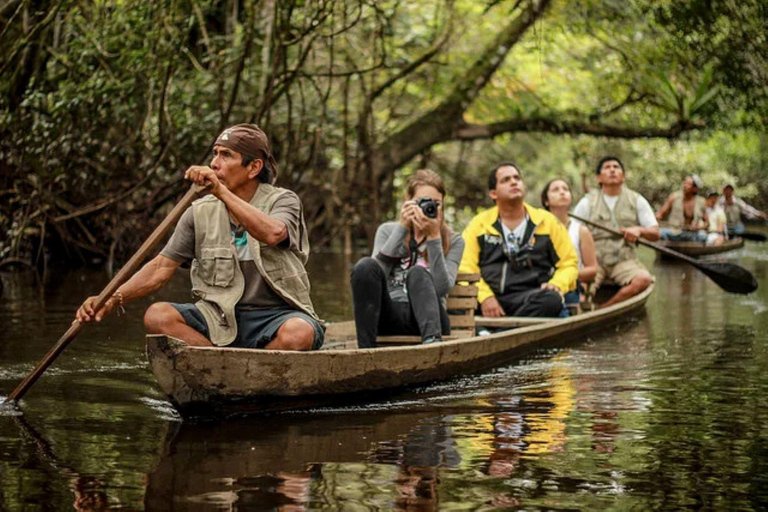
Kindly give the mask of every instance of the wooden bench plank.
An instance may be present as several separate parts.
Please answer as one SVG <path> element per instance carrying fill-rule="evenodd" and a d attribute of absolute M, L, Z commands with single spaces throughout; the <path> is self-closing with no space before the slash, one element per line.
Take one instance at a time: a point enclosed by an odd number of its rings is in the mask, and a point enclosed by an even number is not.
<path fill-rule="evenodd" d="M 479 273 L 458 273 L 456 282 L 467 282 L 474 283 L 479 281 L 481 277 Z"/>
<path fill-rule="evenodd" d="M 473 297 L 449 297 L 447 300 L 447 309 L 452 310 L 461 309 L 465 309 L 473 311 L 477 308 L 477 299 Z"/>
<path fill-rule="evenodd" d="M 449 297 L 477 297 L 478 289 L 476 285 L 459 285 L 452 288 L 449 293 Z"/>
<path fill-rule="evenodd" d="M 479 326 L 507 328 L 535 325 L 556 320 L 558 318 L 546 317 L 501 317 L 493 318 L 489 317 L 475 316 L 475 325 Z"/>
<path fill-rule="evenodd" d="M 472 315 L 449 315 L 450 322 L 451 328 L 471 327 L 475 327 L 475 317 Z"/>

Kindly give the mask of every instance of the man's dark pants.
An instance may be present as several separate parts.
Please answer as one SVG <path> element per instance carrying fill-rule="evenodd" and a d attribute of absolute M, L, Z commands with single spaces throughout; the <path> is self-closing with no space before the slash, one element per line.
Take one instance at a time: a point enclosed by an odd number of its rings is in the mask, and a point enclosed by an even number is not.
<path fill-rule="evenodd" d="M 563 307 L 563 301 L 561 295 L 555 291 L 537 288 L 518 292 L 514 292 L 496 297 L 507 316 L 537 317 L 559 317 Z"/>

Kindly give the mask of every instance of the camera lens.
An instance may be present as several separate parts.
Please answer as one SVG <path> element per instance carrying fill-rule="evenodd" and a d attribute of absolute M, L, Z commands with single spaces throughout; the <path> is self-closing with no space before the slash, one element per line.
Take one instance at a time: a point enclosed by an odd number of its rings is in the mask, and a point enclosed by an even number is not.
<path fill-rule="evenodd" d="M 438 206 L 436 202 L 429 198 L 425 197 L 418 200 L 417 204 L 422 210 L 425 216 L 432 218 L 436 218 L 438 213 Z"/>

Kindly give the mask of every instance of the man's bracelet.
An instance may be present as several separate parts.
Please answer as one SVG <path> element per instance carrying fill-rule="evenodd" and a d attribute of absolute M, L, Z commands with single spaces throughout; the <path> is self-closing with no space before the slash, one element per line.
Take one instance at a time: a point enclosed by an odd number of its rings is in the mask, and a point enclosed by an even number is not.
<path fill-rule="evenodd" d="M 112 298 L 116 299 L 117 301 L 118 313 L 117 311 L 118 316 L 119 316 L 126 313 L 126 311 L 124 307 L 124 299 L 123 295 L 121 291 L 117 290 L 113 295 Z"/>

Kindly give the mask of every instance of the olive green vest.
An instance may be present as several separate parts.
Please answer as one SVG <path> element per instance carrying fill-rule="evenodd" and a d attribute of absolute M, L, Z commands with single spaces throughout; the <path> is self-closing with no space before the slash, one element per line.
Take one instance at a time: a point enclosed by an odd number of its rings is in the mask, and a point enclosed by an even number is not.
<path fill-rule="evenodd" d="M 195 258 L 192 262 L 190 273 L 193 295 L 200 299 L 196 304 L 206 320 L 209 329 L 211 341 L 214 345 L 224 346 L 233 342 L 237 334 L 234 308 L 244 293 L 244 277 L 237 259 L 237 253 L 231 232 L 229 214 L 225 204 L 214 196 L 210 195 L 196 201 L 192 204 L 195 230 Z M 310 284 L 305 267 L 309 254 L 309 244 L 303 212 L 300 219 L 300 236 L 297 249 L 285 249 L 261 243 L 247 233 L 247 243 L 258 270 L 270 287 L 291 306 L 317 319 L 309 294 Z M 268 215 L 278 197 L 289 191 L 262 182 L 249 203 Z"/>
<path fill-rule="evenodd" d="M 589 192 L 590 215 L 590 221 L 613 227 L 615 229 L 619 229 L 638 225 L 637 203 L 639 194 L 624 186 L 613 211 L 609 209 L 603 198 L 604 196 L 602 190 L 593 190 Z M 636 245 L 627 243 L 624 239 L 601 229 L 590 227 L 595 243 L 596 256 L 600 265 L 610 267 L 618 263 L 636 258 Z"/>
<path fill-rule="evenodd" d="M 666 223 L 673 229 L 682 230 L 688 227 L 685 223 L 685 219 L 683 201 L 683 192 L 679 192 L 673 201 L 670 213 Z M 690 225 L 699 226 L 702 221 L 702 212 L 705 207 L 705 199 L 699 196 L 694 196 L 694 206 L 693 219 Z"/>

